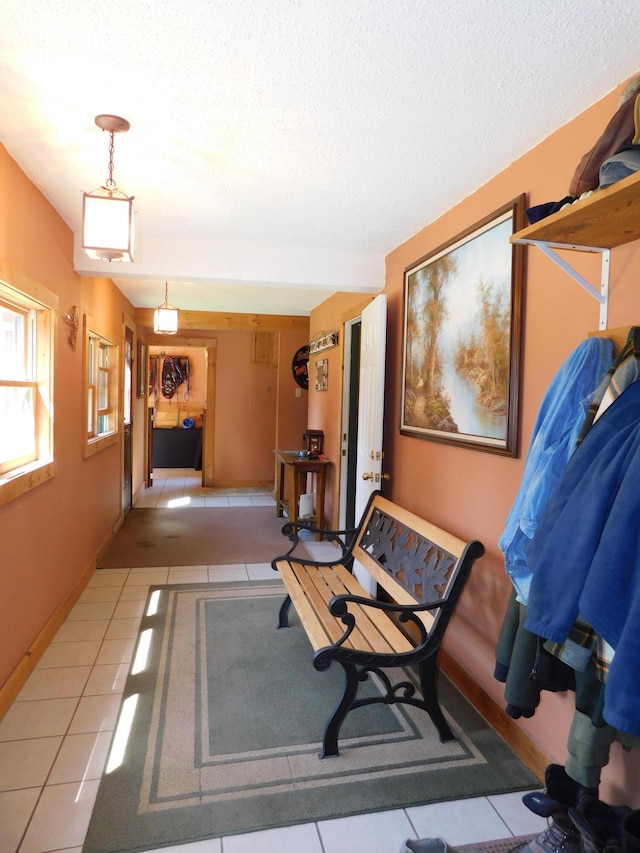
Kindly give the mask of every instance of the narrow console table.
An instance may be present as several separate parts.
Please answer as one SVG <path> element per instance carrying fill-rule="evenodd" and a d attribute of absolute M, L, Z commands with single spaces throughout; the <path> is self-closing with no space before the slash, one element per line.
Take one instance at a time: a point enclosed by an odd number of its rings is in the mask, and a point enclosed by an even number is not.
<path fill-rule="evenodd" d="M 290 522 L 302 521 L 307 522 L 319 528 L 325 528 L 324 504 L 327 468 L 331 463 L 326 459 L 312 459 L 298 456 L 298 451 L 275 450 L 276 462 L 275 483 L 276 515 L 281 518 L 285 511 Z M 307 479 L 308 474 L 315 475 L 316 508 L 313 516 L 302 518 L 298 516 L 300 496 L 306 493 Z M 321 539 L 320 535 L 316 534 L 316 538 Z"/>

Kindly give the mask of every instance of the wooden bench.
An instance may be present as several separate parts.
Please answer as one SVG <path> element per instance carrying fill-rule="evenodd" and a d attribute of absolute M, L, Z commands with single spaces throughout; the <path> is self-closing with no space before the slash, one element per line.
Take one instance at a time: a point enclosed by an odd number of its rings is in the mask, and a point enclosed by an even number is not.
<path fill-rule="evenodd" d="M 352 531 L 323 531 L 325 538 L 341 547 L 334 562 L 303 561 L 294 555 L 300 530 L 317 531 L 310 524 L 288 523 L 282 530 L 294 543 L 287 553 L 272 560 L 272 567 L 279 572 L 288 592 L 279 612 L 279 628 L 288 627 L 288 612 L 292 602 L 314 650 L 313 665 L 319 671 L 325 671 L 335 660 L 343 667 L 345 678 L 344 691 L 326 725 L 320 757 L 337 756 L 339 729 L 350 710 L 377 702 L 388 704 L 406 703 L 427 711 L 443 742 L 454 738 L 439 706 L 436 683 L 438 653 L 445 631 L 474 561 L 485 552 L 480 541 L 465 542 L 384 498 L 380 492 L 373 492 L 358 528 Z M 377 584 L 378 598 L 371 597 L 352 574 L 354 559 L 368 571 Z M 405 675 L 394 685 L 387 669 L 408 666 L 417 666 L 422 698 Z M 358 686 L 372 674 L 377 675 L 386 692 L 358 699 Z"/>

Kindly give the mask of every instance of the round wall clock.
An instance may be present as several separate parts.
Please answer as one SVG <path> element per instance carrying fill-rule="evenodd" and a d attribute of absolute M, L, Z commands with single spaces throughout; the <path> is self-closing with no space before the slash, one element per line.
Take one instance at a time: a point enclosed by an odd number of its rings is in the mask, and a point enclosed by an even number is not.
<path fill-rule="evenodd" d="M 303 389 L 308 390 L 308 383 L 309 385 L 308 374 L 309 345 L 304 345 L 297 350 L 292 361 L 292 370 L 293 376 L 297 384 Z"/>

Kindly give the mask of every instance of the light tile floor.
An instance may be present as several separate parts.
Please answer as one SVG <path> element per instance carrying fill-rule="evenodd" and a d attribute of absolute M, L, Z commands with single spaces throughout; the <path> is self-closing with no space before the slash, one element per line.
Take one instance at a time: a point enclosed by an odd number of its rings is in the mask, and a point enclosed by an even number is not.
<path fill-rule="evenodd" d="M 80 853 L 105 760 L 149 585 L 158 584 L 274 578 L 269 564 L 98 570 L 0 724 L 0 853 Z M 313 853 L 397 853 L 406 838 L 443 837 L 451 846 L 540 832 L 547 822 L 527 811 L 520 792 L 367 814 L 164 848 L 163 853 Z M 179 500 L 193 506 L 274 504 L 267 490 L 237 490 L 201 489 L 199 473 L 191 470 L 156 469 L 154 487 L 146 491 L 136 506 L 168 506 Z M 308 546 L 320 559 L 328 544 L 309 540 Z"/>

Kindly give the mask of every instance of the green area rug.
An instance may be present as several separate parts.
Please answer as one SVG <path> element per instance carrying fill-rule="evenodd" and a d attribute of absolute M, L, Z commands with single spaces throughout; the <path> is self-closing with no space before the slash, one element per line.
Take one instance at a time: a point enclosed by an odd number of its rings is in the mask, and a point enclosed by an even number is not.
<path fill-rule="evenodd" d="M 107 768 L 102 777 L 83 852 L 113 853 L 144 850 L 261 829 L 446 800 L 532 788 L 540 783 L 445 678 L 441 677 L 440 701 L 457 740 L 442 745 L 427 714 L 417 709 L 377 705 L 358 709 L 347 717 L 341 735 L 341 757 L 320 759 L 318 753 L 325 722 L 341 691 L 342 670 L 334 667 L 321 674 L 312 667 L 312 649 L 292 610 L 291 629 L 276 629 L 283 589 L 277 580 L 259 583 L 195 584 L 152 588 L 147 603 Z M 117 733 L 129 715 L 133 718 L 121 761 L 115 758 Z"/>

